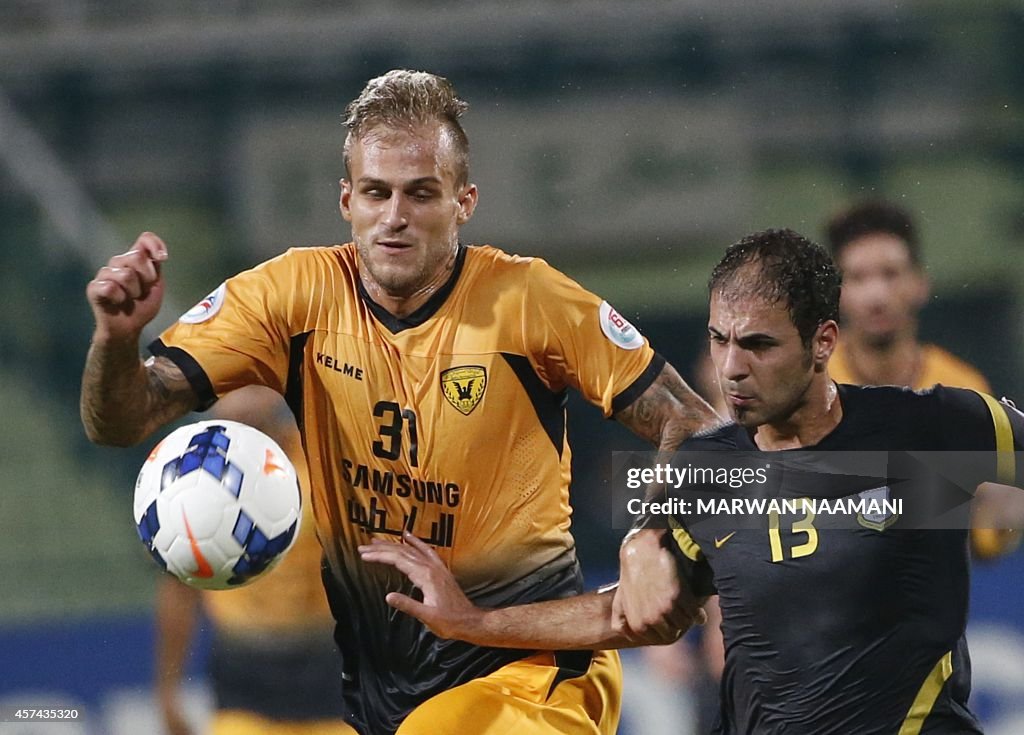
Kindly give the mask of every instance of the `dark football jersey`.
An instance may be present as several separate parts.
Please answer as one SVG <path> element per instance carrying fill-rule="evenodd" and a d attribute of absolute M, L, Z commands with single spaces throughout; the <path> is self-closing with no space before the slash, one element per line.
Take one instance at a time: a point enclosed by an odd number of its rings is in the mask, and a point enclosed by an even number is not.
<path fill-rule="evenodd" d="M 626 406 L 653 382 L 664 364 L 641 335 L 609 305 L 539 259 L 517 257 L 488 246 L 460 247 L 453 275 L 419 310 L 400 320 L 371 300 L 360 283 L 355 246 L 349 245 L 296 249 L 227 281 L 162 335 L 150 350 L 173 360 L 189 379 L 205 405 L 238 386 L 260 383 L 284 394 L 297 417 L 310 472 L 317 531 L 327 559 L 324 577 L 347 672 L 346 697 L 353 705 L 352 721 L 366 732 L 392 733 L 412 708 L 429 697 L 524 656 L 523 652 L 483 648 L 435 637 L 421 623 L 387 606 L 387 591 L 413 591 L 404 576 L 389 566 L 363 564 L 355 547 L 374 538 L 398 540 L 405 529 L 433 545 L 471 598 L 486 607 L 565 597 L 581 591 L 582 581 L 570 527 L 570 456 L 565 427 L 565 393 L 572 387 L 609 415 Z"/>
<path fill-rule="evenodd" d="M 761 530 L 747 526 L 734 531 L 680 514 L 672 519 L 674 548 L 691 585 L 704 594 L 715 591 L 706 584 L 711 575 L 720 600 L 726 657 L 721 689 L 720 734 L 899 735 L 981 733 L 967 703 L 970 686 L 969 658 L 964 637 L 968 605 L 969 571 L 966 528 L 920 529 L 887 522 L 854 524 L 855 528 L 819 528 L 825 521 L 799 508 L 794 514 L 775 514 Z M 920 393 L 893 387 L 863 388 L 843 385 L 838 387 L 844 413 L 838 426 L 817 444 L 797 452 L 978 452 L 983 459 L 972 482 L 995 481 L 1021 486 L 1013 452 L 1021 449 L 1024 425 L 1020 412 L 984 394 L 939 386 Z M 681 450 L 755 452 L 756 447 L 748 431 L 733 423 L 707 435 L 689 439 Z M 761 454 L 785 462 L 786 451 Z"/>

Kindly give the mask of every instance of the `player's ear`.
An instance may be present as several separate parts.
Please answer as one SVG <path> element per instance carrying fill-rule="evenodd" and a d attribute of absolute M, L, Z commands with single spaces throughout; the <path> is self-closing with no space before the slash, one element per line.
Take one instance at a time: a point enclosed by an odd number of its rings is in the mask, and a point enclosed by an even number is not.
<path fill-rule="evenodd" d="M 342 178 L 339 182 L 340 186 L 340 196 L 339 205 L 342 217 L 346 221 L 351 222 L 351 217 L 350 202 L 352 191 L 351 181 Z"/>
<path fill-rule="evenodd" d="M 457 224 L 461 226 L 467 222 L 472 216 L 478 200 L 478 190 L 475 184 L 466 184 L 462 189 L 458 198 Z"/>
<path fill-rule="evenodd" d="M 838 341 L 839 331 L 837 322 L 833 320 L 827 320 L 818 327 L 813 338 L 811 347 L 813 360 L 816 370 L 823 371 L 826 367 L 836 347 Z"/>

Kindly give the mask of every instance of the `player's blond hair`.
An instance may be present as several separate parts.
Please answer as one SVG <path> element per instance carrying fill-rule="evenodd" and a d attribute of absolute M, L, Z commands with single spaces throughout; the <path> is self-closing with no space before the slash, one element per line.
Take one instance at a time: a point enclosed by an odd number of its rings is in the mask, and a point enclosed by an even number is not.
<path fill-rule="evenodd" d="M 350 149 L 353 141 L 360 140 L 369 132 L 378 128 L 412 131 L 427 126 L 439 123 L 449 132 L 455 157 L 456 185 L 463 186 L 468 182 L 469 141 L 459 119 L 468 107 L 467 103 L 458 97 L 451 82 L 446 78 L 426 72 L 397 69 L 370 80 L 358 97 L 346 107 L 344 123 L 348 130 L 344 148 L 344 165 L 349 171 Z"/>

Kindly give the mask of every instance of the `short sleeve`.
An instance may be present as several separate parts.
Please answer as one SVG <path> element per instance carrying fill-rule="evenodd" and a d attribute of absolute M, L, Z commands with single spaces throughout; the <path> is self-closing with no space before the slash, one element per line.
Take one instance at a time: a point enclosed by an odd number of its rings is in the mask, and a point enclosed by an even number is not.
<path fill-rule="evenodd" d="M 950 451 L 993 452 L 993 461 L 988 466 L 984 477 L 979 478 L 979 482 L 986 481 L 997 482 L 1021 487 L 1024 480 L 1024 463 L 1017 462 L 1017 453 L 1024 449 L 1024 415 L 1006 399 L 998 400 L 988 394 L 972 390 L 936 386 L 934 396 L 938 400 L 940 415 L 939 424 L 942 428 L 942 441 L 944 448 Z"/>
<path fill-rule="evenodd" d="M 664 364 L 640 332 L 609 304 L 538 258 L 531 261 L 523 307 L 524 319 L 523 332 L 528 354 L 542 380 L 554 391 L 569 385 L 576 388 L 587 400 L 601 408 L 606 417 L 625 408 L 656 379 Z"/>
<path fill-rule="evenodd" d="M 298 276 L 295 259 L 291 252 L 230 278 L 182 316 L 148 347 L 152 354 L 169 358 L 182 370 L 199 397 L 201 409 L 207 408 L 226 392 L 248 385 L 262 385 L 283 393 L 287 376 L 295 293 L 301 280 Z"/>

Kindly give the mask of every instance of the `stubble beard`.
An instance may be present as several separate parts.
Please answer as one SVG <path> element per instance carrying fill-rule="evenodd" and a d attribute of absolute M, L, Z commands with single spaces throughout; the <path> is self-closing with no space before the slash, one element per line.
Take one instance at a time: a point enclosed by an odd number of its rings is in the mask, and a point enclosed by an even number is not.
<path fill-rule="evenodd" d="M 399 298 L 404 298 L 414 293 L 418 284 L 423 278 L 422 268 L 417 268 L 415 264 L 408 268 L 383 265 L 377 263 L 374 259 L 373 246 L 360 238 L 354 238 L 360 262 L 360 268 L 364 269 L 372 282 L 390 297 Z"/>
<path fill-rule="evenodd" d="M 360 267 L 365 269 L 373 283 L 392 298 L 409 298 L 426 288 L 435 271 L 429 270 L 430 263 L 418 261 L 406 267 L 381 266 L 373 261 L 373 247 L 360 238 L 353 237 L 360 260 Z M 450 243 L 450 253 L 445 256 L 445 263 L 449 265 L 453 263 L 457 249 L 457 238 Z"/>

